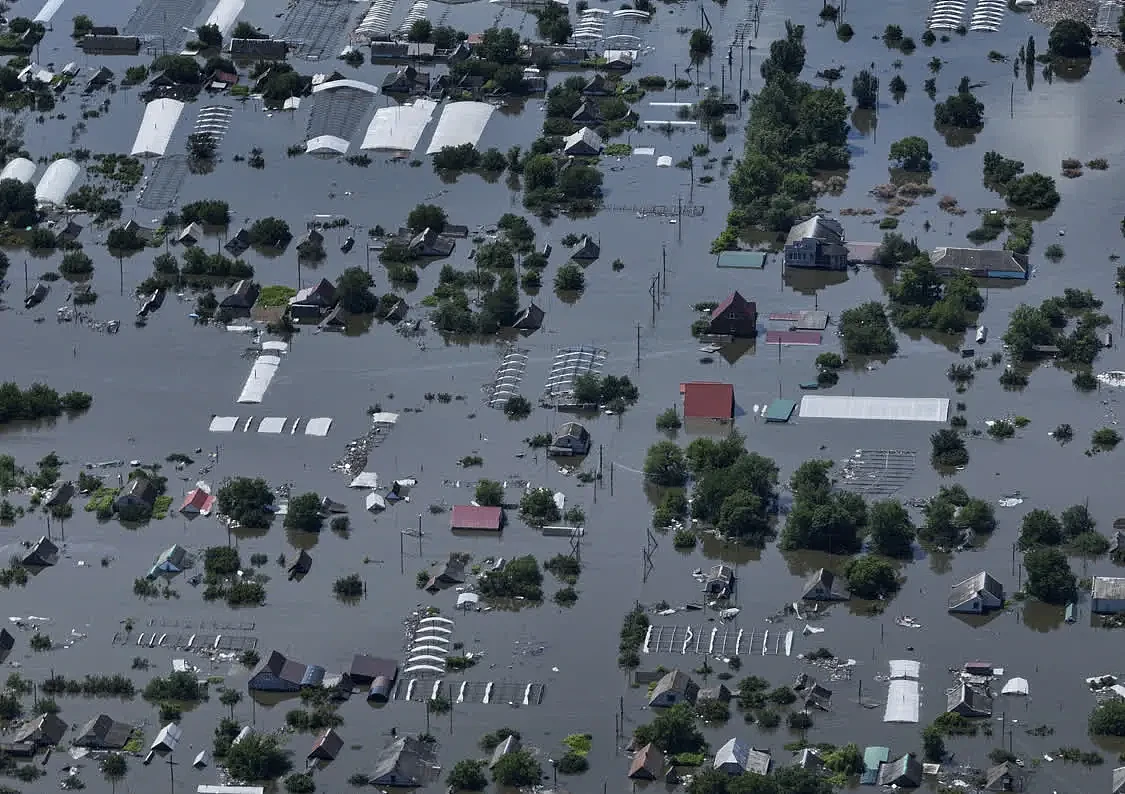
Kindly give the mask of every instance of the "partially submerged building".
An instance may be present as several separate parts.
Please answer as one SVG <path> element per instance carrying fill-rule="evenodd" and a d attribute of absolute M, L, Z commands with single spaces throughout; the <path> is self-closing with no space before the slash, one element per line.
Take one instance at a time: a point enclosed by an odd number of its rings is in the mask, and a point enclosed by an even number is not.
<path fill-rule="evenodd" d="M 43 713 L 25 724 L 13 735 L 11 741 L 16 744 L 25 744 L 38 748 L 57 745 L 61 740 L 67 728 L 67 724 L 54 714 Z"/>
<path fill-rule="evenodd" d="M 785 267 L 834 270 L 846 270 L 848 255 L 842 226 L 834 219 L 818 215 L 814 216 L 792 227 L 788 235 L 783 251 L 783 259 Z"/>
<path fill-rule="evenodd" d="M 413 737 L 400 737 L 380 752 L 370 776 L 370 785 L 378 787 L 397 787 L 412 788 L 424 786 L 429 779 L 425 748 L 421 740 Z"/>
<path fill-rule="evenodd" d="M 992 716 L 992 699 L 984 690 L 963 682 L 961 685 L 950 690 L 947 696 L 947 712 L 955 713 L 967 718 L 988 717 Z"/>
<path fill-rule="evenodd" d="M 696 702 L 699 690 L 698 684 L 687 674 L 677 669 L 667 673 L 656 683 L 649 697 L 649 708 L 666 708 L 682 703 L 692 704 Z"/>
<path fill-rule="evenodd" d="M 723 564 L 718 564 L 711 567 L 704 584 L 704 592 L 711 596 L 720 597 L 728 597 L 733 590 L 734 572 L 730 566 Z"/>
<path fill-rule="evenodd" d="M 751 338 L 756 336 L 757 330 L 757 311 L 755 302 L 747 301 L 737 290 L 728 296 L 712 310 L 709 320 L 707 334 L 729 336 L 737 338 Z"/>
<path fill-rule="evenodd" d="M 456 553 L 451 553 L 442 570 L 431 577 L 424 588 L 428 592 L 437 592 L 446 587 L 464 583 L 466 579 L 465 571 L 466 561 L 464 557 Z"/>
<path fill-rule="evenodd" d="M 1022 789 L 1023 777 L 1020 768 L 1014 763 L 1006 761 L 989 768 L 986 772 L 984 790 L 994 792 L 1007 792 L 1018 791 Z M 1114 775 L 1115 781 L 1117 776 L 1115 771 Z M 1116 785 L 1113 791 L 1117 791 Z"/>
<path fill-rule="evenodd" d="M 663 772 L 664 758 L 662 751 L 650 742 L 635 753 L 628 771 L 627 778 L 635 780 L 657 780 Z"/>
<path fill-rule="evenodd" d="M 1025 280 L 1029 278 L 1031 269 L 1028 256 L 1007 250 L 948 247 L 938 247 L 931 253 L 931 263 L 939 276 L 949 277 L 959 272 L 964 272 L 976 278 L 988 278 Z"/>
<path fill-rule="evenodd" d="M 733 776 L 741 775 L 749 770 L 749 757 L 750 747 L 744 740 L 737 738 L 731 738 L 716 751 L 713 763 L 714 768 Z"/>
<path fill-rule="evenodd" d="M 15 641 L 13 635 L 5 629 L 0 628 L 0 663 L 6 660 L 11 651 L 14 647 Z"/>
<path fill-rule="evenodd" d="M 398 676 L 399 668 L 396 660 L 375 657 L 364 654 L 356 654 L 353 660 L 349 675 L 352 682 L 357 685 L 369 687 L 367 701 L 384 703 L 388 701 Z"/>
<path fill-rule="evenodd" d="M 571 258 L 577 261 L 592 261 L 597 259 L 600 255 L 600 246 L 596 243 L 588 236 L 583 236 L 574 252 L 571 254 Z"/>
<path fill-rule="evenodd" d="M 1125 578 L 1117 577 L 1096 576 L 1092 578 L 1091 593 L 1091 612 L 1095 614 L 1116 614 L 1125 612 Z"/>
<path fill-rule="evenodd" d="M 230 312 L 249 312 L 256 302 L 260 293 L 260 288 L 258 284 L 249 279 L 243 279 L 236 283 L 229 294 L 224 297 L 220 303 L 220 308 Z"/>
<path fill-rule="evenodd" d="M 415 256 L 429 258 L 450 256 L 455 247 L 455 241 L 442 235 L 435 230 L 427 227 L 409 240 L 408 247 L 410 253 Z"/>
<path fill-rule="evenodd" d="M 299 290 L 295 296 L 289 300 L 288 310 L 291 317 L 296 320 L 303 319 L 314 319 L 319 320 L 323 314 L 327 313 L 337 302 L 337 292 L 335 286 L 326 279 L 322 278 L 316 285 Z"/>
<path fill-rule="evenodd" d="M 290 659 L 274 649 L 259 665 L 251 675 L 247 685 L 250 691 L 262 691 L 292 693 L 299 692 L 302 687 L 308 668 L 305 664 Z"/>
<path fill-rule="evenodd" d="M 899 788 L 916 788 L 921 785 L 923 773 L 921 764 L 910 752 L 893 761 L 888 761 L 880 764 L 877 781 L 878 786 L 893 786 Z"/>
<path fill-rule="evenodd" d="M 155 557 L 154 563 L 146 577 L 151 580 L 163 576 L 171 577 L 182 572 L 186 568 L 187 551 L 177 543 Z"/>
<path fill-rule="evenodd" d="M 152 508 L 158 495 L 155 487 L 146 475 L 138 474 L 130 479 L 124 489 L 118 494 L 113 503 L 115 510 Z"/>
<path fill-rule="evenodd" d="M 26 567 L 47 567 L 57 564 L 59 557 L 59 548 L 44 535 L 32 546 L 22 560 L 22 564 Z"/>
<path fill-rule="evenodd" d="M 331 761 L 336 758 L 343 746 L 343 740 L 333 728 L 328 728 L 324 732 L 316 741 L 308 755 L 307 760 L 312 761 L 316 760 L 325 761 Z"/>
<path fill-rule="evenodd" d="M 159 753 L 170 753 L 174 751 L 182 737 L 182 728 L 174 722 L 170 722 L 160 730 L 150 746 L 150 752 Z"/>
<path fill-rule="evenodd" d="M 214 495 L 200 487 L 197 487 L 188 492 L 182 505 L 178 512 L 186 516 L 208 515 L 213 508 L 215 499 Z"/>
<path fill-rule="evenodd" d="M 503 524 L 503 510 L 499 507 L 490 506 L 456 505 L 451 512 L 450 526 L 451 530 L 486 531 L 501 531 Z"/>
<path fill-rule="evenodd" d="M 545 311 L 532 301 L 528 306 L 517 314 L 512 326 L 515 329 L 529 332 L 537 330 L 541 327 L 545 318 Z"/>
<path fill-rule="evenodd" d="M 242 39 L 236 38 L 230 40 L 227 49 L 232 58 L 249 60 L 282 61 L 286 59 L 288 48 L 287 41 L 266 38 L 256 39 Z"/>
<path fill-rule="evenodd" d="M 567 422 L 559 428 L 553 437 L 552 442 L 548 449 L 548 454 L 558 456 L 581 456 L 589 453 L 591 446 L 591 437 L 589 431 L 582 425 L 576 422 Z"/>
<path fill-rule="evenodd" d="M 159 98 L 148 103 L 130 152 L 131 156 L 147 158 L 164 156 L 176 126 L 185 106 L 184 102 L 169 98 Z"/>
<path fill-rule="evenodd" d="M 733 419 L 735 406 L 733 385 L 713 382 L 689 382 L 681 385 L 685 419 L 706 419 L 728 421 Z"/>
<path fill-rule="evenodd" d="M 119 750 L 124 747 L 133 731 L 132 726 L 127 723 L 116 721 L 106 714 L 100 714 L 81 727 L 77 738 L 72 742 L 75 746 L 87 748 L 93 750 Z"/>
<path fill-rule="evenodd" d="M 845 600 L 849 599 L 849 594 L 837 587 L 835 574 L 831 571 L 820 567 L 805 583 L 801 599 L 815 601 L 830 601 Z"/>
<path fill-rule="evenodd" d="M 1004 593 L 1002 585 L 987 572 L 982 571 L 954 585 L 948 599 L 948 611 L 963 614 L 982 614 L 989 611 L 1002 608 L 1004 603 Z"/>
<path fill-rule="evenodd" d="M 518 751 L 522 748 L 521 740 L 514 734 L 507 737 L 494 749 L 489 762 L 489 769 L 494 768 L 499 762 L 505 756 Z"/>
<path fill-rule="evenodd" d="M 81 171 L 80 166 L 73 160 L 66 158 L 61 158 L 52 162 L 47 168 L 36 187 L 35 196 L 37 203 L 44 206 L 62 207 Z"/>
<path fill-rule="evenodd" d="M 565 139 L 563 147 L 563 153 L 568 156 L 596 156 L 602 152 L 603 142 L 600 136 L 588 127 L 583 127 Z"/>
<path fill-rule="evenodd" d="M 82 37 L 78 43 L 79 48 L 87 55 L 137 55 L 140 49 L 141 41 L 138 36 L 122 35 L 105 35 L 91 34 Z"/>

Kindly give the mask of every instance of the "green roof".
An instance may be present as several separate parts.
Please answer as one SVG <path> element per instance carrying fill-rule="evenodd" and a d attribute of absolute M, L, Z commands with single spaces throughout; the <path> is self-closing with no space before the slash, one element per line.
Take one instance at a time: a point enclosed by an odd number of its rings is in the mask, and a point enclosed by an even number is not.
<path fill-rule="evenodd" d="M 765 415 L 767 422 L 788 422 L 796 408 L 796 401 L 789 399 L 775 399 L 769 406 Z"/>
<path fill-rule="evenodd" d="M 721 251 L 717 259 L 717 266 L 721 268 L 765 269 L 768 253 L 759 251 Z"/>

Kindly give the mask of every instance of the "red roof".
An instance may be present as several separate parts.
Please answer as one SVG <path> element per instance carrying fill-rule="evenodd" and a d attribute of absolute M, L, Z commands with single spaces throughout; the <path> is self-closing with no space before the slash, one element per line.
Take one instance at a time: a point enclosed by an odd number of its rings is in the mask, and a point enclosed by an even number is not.
<path fill-rule="evenodd" d="M 768 318 L 771 321 L 776 321 L 799 322 L 802 318 L 802 312 L 776 312 L 770 314 Z"/>
<path fill-rule="evenodd" d="M 746 317 L 756 319 L 757 314 L 756 309 L 756 304 L 745 300 L 738 291 L 732 293 L 713 310 L 710 319 L 714 320 L 728 311 L 733 311 Z"/>
<path fill-rule="evenodd" d="M 451 520 L 451 529 L 487 530 L 496 531 L 501 530 L 502 512 L 501 507 L 494 507 L 463 505 L 453 506 Z"/>
<path fill-rule="evenodd" d="M 684 398 L 684 418 L 732 419 L 734 411 L 734 393 L 733 386 L 729 384 L 706 382 L 691 382 L 680 385 Z"/>
<path fill-rule="evenodd" d="M 196 488 L 189 492 L 180 509 L 181 512 L 188 512 L 192 513 L 209 511 L 213 504 L 214 500 L 214 496 L 199 488 Z"/>
<path fill-rule="evenodd" d="M 776 331 L 772 330 L 767 332 L 766 339 L 766 344 L 807 345 L 819 345 L 822 341 L 822 333 L 814 331 Z"/>

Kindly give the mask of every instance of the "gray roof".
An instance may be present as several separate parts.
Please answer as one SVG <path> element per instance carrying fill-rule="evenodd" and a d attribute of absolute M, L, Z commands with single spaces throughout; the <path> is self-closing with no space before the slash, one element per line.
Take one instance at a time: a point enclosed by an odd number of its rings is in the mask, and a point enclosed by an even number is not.
<path fill-rule="evenodd" d="M 506 755 L 518 751 L 522 746 L 519 738 L 514 735 L 510 735 L 501 742 L 494 750 L 489 763 L 490 768 L 495 767 L 498 762 Z"/>
<path fill-rule="evenodd" d="M 151 482 L 148 477 L 143 474 L 139 474 L 133 477 L 118 496 L 118 499 L 129 496 L 135 497 L 151 505 L 154 503 L 157 496 L 156 489 Z"/>
<path fill-rule="evenodd" d="M 328 728 L 318 739 L 315 743 L 308 757 L 309 758 L 319 758 L 327 760 L 334 760 L 343 746 L 343 740 L 334 729 Z"/>
<path fill-rule="evenodd" d="M 750 748 L 747 757 L 747 763 L 746 767 L 747 771 L 754 772 L 761 775 L 768 774 L 772 759 L 770 754 L 766 751 Z"/>
<path fill-rule="evenodd" d="M 411 737 L 401 737 L 381 751 L 376 761 L 371 778 L 371 785 L 382 786 L 415 787 L 426 784 L 426 764 L 423 758 L 423 744 L 419 739 Z"/>
<path fill-rule="evenodd" d="M 815 215 L 808 219 L 791 227 L 785 243 L 793 243 L 803 239 L 813 238 L 829 244 L 842 244 L 844 240 L 844 233 L 841 224 L 834 219 L 819 215 Z"/>
<path fill-rule="evenodd" d="M 677 669 L 665 674 L 657 683 L 653 689 L 650 698 L 650 702 L 654 701 L 663 694 L 671 692 L 679 693 L 682 697 L 688 700 L 693 700 L 698 692 L 698 686 L 687 674 Z"/>
<path fill-rule="evenodd" d="M 289 660 L 286 656 L 275 650 L 269 655 L 250 676 L 251 680 L 261 673 L 266 672 L 271 673 L 283 681 L 294 684 L 300 684 L 307 669 L 307 665 L 293 660 Z"/>
<path fill-rule="evenodd" d="M 837 591 L 835 587 L 836 576 L 833 572 L 824 568 L 820 568 L 815 572 L 806 580 L 802 594 L 805 597 L 820 585 L 831 595 L 838 595 L 843 596 L 843 594 Z"/>
<path fill-rule="evenodd" d="M 26 743 L 44 745 L 53 745 L 58 744 L 65 732 L 67 727 L 66 723 L 53 714 L 44 713 L 24 725 L 12 738 L 12 743 Z"/>
<path fill-rule="evenodd" d="M 1008 762 L 1003 762 L 988 769 L 985 776 L 985 789 L 992 791 L 1000 791 L 1007 790 L 1005 783 L 1005 779 L 1010 777 L 1014 780 L 1018 775 L 1018 768 L 1015 764 Z M 1115 771 L 1115 781 L 1116 779 L 1116 769 Z"/>
<path fill-rule="evenodd" d="M 803 769 L 816 771 L 822 768 L 824 763 L 815 748 L 806 747 L 801 749 L 798 753 L 795 762 L 796 765 Z"/>
<path fill-rule="evenodd" d="M 120 749 L 127 743 L 132 731 L 132 726 L 126 723 L 116 721 L 106 714 L 101 714 L 87 722 L 80 730 L 78 738 L 73 742 L 77 746 L 87 746 L 94 748 Z"/>
<path fill-rule="evenodd" d="M 920 763 L 914 758 L 913 754 L 908 753 L 895 760 L 882 763 L 879 768 L 878 779 L 878 785 L 882 786 L 895 784 L 900 786 L 917 787 L 922 781 L 922 768 Z"/>
<path fill-rule="evenodd" d="M 985 571 L 982 571 L 952 586 L 947 605 L 952 608 L 976 598 L 983 591 L 991 594 L 1003 602 L 1004 594 L 1003 586 L 993 577 Z"/>
<path fill-rule="evenodd" d="M 959 687 L 952 689 L 947 695 L 947 711 L 967 711 L 982 715 L 992 715 L 992 699 L 984 692 L 966 683 L 962 683 Z M 958 709 L 964 704 L 965 709 Z"/>
<path fill-rule="evenodd" d="M 575 422 L 567 422 L 559 428 L 555 435 L 556 440 L 567 437 L 571 437 L 582 440 L 587 440 L 590 435 L 587 429 L 579 423 Z"/>
<path fill-rule="evenodd" d="M 23 564 L 30 566 L 48 566 L 56 564 L 58 560 L 58 547 L 50 540 L 44 536 L 30 549 L 23 559 Z"/>
<path fill-rule="evenodd" d="M 732 693 L 725 684 L 720 683 L 716 686 L 699 689 L 697 700 L 714 700 L 725 703 L 730 701 L 732 697 Z"/>
<path fill-rule="evenodd" d="M 0 651 L 7 651 L 14 647 L 14 638 L 12 634 L 7 631 L 7 629 L 0 629 Z"/>
<path fill-rule="evenodd" d="M 1114 769 L 1112 779 L 1112 794 L 1121 794 L 1121 792 L 1125 791 L 1125 766 Z"/>
<path fill-rule="evenodd" d="M 135 54 L 139 51 L 141 44 L 140 38 L 136 36 L 106 35 L 86 35 L 79 42 L 79 47 L 86 53 L 128 53 Z"/>
<path fill-rule="evenodd" d="M 277 60 L 284 60 L 287 54 L 288 46 L 285 41 L 266 39 L 231 39 L 228 50 L 232 56 L 239 56 Z"/>
<path fill-rule="evenodd" d="M 946 247 L 936 247 L 930 257 L 934 266 L 941 269 L 982 270 L 1027 273 L 1029 261 L 1025 255 L 1017 254 L 1007 250 Z"/>
<path fill-rule="evenodd" d="M 1093 577 L 1091 591 L 1093 599 L 1125 599 L 1125 578 L 1119 577 L 1108 577 L 1101 576 L 1097 577 Z"/>
<path fill-rule="evenodd" d="M 713 764 L 716 769 L 729 764 L 735 764 L 743 770 L 748 769 L 748 763 L 750 748 L 744 741 L 738 738 L 732 738 L 719 748 L 716 752 Z"/>
<path fill-rule="evenodd" d="M 584 152 L 589 151 L 598 152 L 602 150 L 603 142 L 600 136 L 588 127 L 583 127 L 565 139 L 564 146 L 564 153 L 568 153 L 573 149 L 578 149 Z"/>

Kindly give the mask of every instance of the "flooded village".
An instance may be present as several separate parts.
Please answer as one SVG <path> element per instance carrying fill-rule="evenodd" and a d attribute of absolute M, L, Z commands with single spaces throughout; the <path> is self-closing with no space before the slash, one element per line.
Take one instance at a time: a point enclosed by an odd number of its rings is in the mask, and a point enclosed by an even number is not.
<path fill-rule="evenodd" d="M 606 3 L 523 0 L 19 0 L 0 4 L 0 362 L 0 793 L 76 789 L 112 792 L 685 791 L 689 794 L 822 794 L 842 790 L 1089 792 L 1125 790 L 1125 684 L 1118 633 L 1125 625 L 1125 518 L 1118 500 L 1124 224 L 1120 4 L 1109 0 L 942 0 L 872 4 L 759 0 Z"/>

